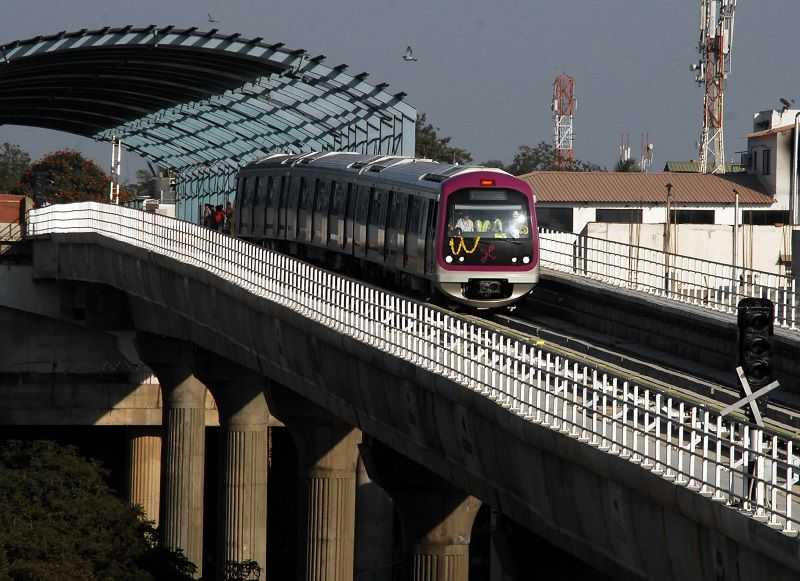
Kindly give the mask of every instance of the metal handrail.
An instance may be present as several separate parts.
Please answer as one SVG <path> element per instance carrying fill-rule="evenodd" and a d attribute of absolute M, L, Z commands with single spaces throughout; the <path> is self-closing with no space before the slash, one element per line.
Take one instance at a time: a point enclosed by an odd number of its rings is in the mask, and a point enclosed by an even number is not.
<path fill-rule="evenodd" d="M 29 236 L 93 232 L 205 270 L 255 295 L 281 305 L 338 332 L 453 381 L 484 396 L 516 416 L 637 464 L 662 478 L 731 507 L 792 537 L 798 534 L 795 485 L 800 469 L 797 441 L 783 435 L 716 412 L 667 393 L 638 386 L 633 381 L 569 359 L 497 329 L 324 270 L 292 258 L 193 224 L 136 210 L 94 202 L 46 207 L 30 213 Z"/>
<path fill-rule="evenodd" d="M 660 250 L 571 233 L 542 230 L 540 232 L 540 262 L 543 267 L 578 275 L 614 285 L 721 312 L 734 313 L 740 299 L 747 297 L 767 298 L 775 303 L 775 321 L 781 327 L 800 332 L 797 309 L 797 291 L 795 278 L 750 268 L 739 267 L 689 256 L 664 252 Z"/>

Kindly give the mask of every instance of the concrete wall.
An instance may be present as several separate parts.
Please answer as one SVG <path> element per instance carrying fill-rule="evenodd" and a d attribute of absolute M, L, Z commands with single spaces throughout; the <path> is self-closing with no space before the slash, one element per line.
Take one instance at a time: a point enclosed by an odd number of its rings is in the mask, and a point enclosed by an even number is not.
<path fill-rule="evenodd" d="M 729 509 L 664 480 L 628 462 L 513 415 L 490 400 L 438 376 L 316 324 L 283 307 L 264 301 L 203 271 L 93 235 L 75 235 L 36 242 L 34 267 L 37 278 L 57 278 L 106 284 L 129 293 L 130 319 L 138 330 L 184 339 L 256 371 L 287 387 L 415 461 L 616 579 L 782 580 L 795 579 L 800 569 L 797 540 L 790 539 Z"/>
<path fill-rule="evenodd" d="M 791 227 L 757 226 L 746 225 L 739 228 L 737 239 L 737 263 L 739 267 L 749 268 L 785 276 L 785 267 L 779 261 L 781 255 L 791 255 Z M 733 227 L 720 225 L 686 224 L 672 224 L 671 229 L 670 252 L 725 264 L 733 264 Z M 585 232 L 587 236 L 664 251 L 664 223 L 657 224 L 644 224 L 640 225 L 620 224 L 591 223 L 586 226 Z"/>

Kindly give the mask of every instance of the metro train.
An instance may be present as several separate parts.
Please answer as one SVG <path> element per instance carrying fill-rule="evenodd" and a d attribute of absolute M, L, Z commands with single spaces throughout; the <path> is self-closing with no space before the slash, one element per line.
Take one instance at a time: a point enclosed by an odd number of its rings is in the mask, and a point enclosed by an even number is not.
<path fill-rule="evenodd" d="M 528 184 L 501 170 L 483 167 L 443 164 L 430 160 L 399 156 L 372 156 L 348 152 L 315 153 L 303 154 L 274 154 L 246 166 L 239 171 L 235 209 L 235 234 L 244 239 L 318 263 L 327 268 L 376 279 L 450 303 L 458 303 L 479 309 L 492 309 L 512 305 L 532 290 L 539 278 L 539 247 L 534 196 Z"/>

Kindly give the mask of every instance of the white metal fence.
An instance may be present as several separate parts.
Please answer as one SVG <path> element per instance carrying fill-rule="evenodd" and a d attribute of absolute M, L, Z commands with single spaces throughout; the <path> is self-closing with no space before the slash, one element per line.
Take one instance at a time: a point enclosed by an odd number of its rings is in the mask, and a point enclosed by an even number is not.
<path fill-rule="evenodd" d="M 729 313 L 734 313 L 739 300 L 745 297 L 767 298 L 775 303 L 776 324 L 787 329 L 800 330 L 797 309 L 797 297 L 794 279 L 786 276 L 714 262 L 613 241 L 576 234 L 541 229 L 539 235 L 541 251 L 540 262 L 543 267 L 587 277 L 617 286 L 645 292 L 681 302 Z"/>
<path fill-rule="evenodd" d="M 258 296 L 279 303 L 319 323 L 449 379 L 488 398 L 517 416 L 625 459 L 658 476 L 739 511 L 790 536 L 797 536 L 798 443 L 785 437 L 654 390 L 644 388 L 623 377 L 613 376 L 512 337 L 489 325 L 484 326 L 424 304 L 334 274 L 294 259 L 186 222 L 121 207 L 92 203 L 49 206 L 30 213 L 29 236 L 91 231 L 206 270 Z"/>

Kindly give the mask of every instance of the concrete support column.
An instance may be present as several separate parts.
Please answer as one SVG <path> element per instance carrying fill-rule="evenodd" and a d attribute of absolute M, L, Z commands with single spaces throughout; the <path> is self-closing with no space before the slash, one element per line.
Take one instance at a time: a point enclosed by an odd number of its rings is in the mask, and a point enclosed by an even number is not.
<path fill-rule="evenodd" d="M 265 578 L 267 563 L 267 470 L 269 439 L 268 421 L 269 415 L 264 393 L 264 382 L 262 378 L 246 375 L 238 381 L 233 371 L 230 381 L 221 389 L 213 387 L 220 410 L 222 432 L 221 436 L 219 510 L 220 514 L 219 531 L 217 542 L 218 567 L 217 578 L 223 579 L 226 562 L 255 561 L 261 569 L 261 579 Z"/>
<path fill-rule="evenodd" d="M 157 527 L 159 522 L 161 458 L 161 438 L 160 431 L 152 430 L 133 430 L 128 433 L 128 472 L 127 491 L 130 504 L 140 506 L 144 513 L 145 518 L 150 521 Z"/>
<path fill-rule="evenodd" d="M 402 500 L 398 502 L 403 520 L 411 537 L 411 580 L 416 581 L 467 581 L 469 577 L 469 547 L 473 522 L 481 505 L 477 498 L 453 491 L 433 490 L 418 490 L 412 493 L 408 491 L 399 495 Z M 432 522 L 431 515 L 439 515 L 436 522 Z"/>
<path fill-rule="evenodd" d="M 153 370 L 161 385 L 163 394 L 163 426 L 160 528 L 161 545 L 171 549 L 182 549 L 187 558 L 197 567 L 196 577 L 202 577 L 203 557 L 203 510 L 205 431 L 205 403 L 206 387 L 193 374 L 194 357 L 191 347 L 183 342 L 151 335 L 139 335 L 137 339 L 137 349 L 143 361 Z"/>
<path fill-rule="evenodd" d="M 355 548 L 355 576 L 358 581 L 383 581 L 392 577 L 393 555 L 393 529 L 394 509 L 391 497 L 369 477 L 362 458 L 359 454 L 357 469 Z"/>
<path fill-rule="evenodd" d="M 481 506 L 480 500 L 457 489 L 436 475 L 369 437 L 361 447 L 369 474 L 390 494 L 399 513 L 403 527 L 403 543 L 407 558 L 404 577 L 416 581 L 469 581 L 469 547 L 473 523 Z"/>
<path fill-rule="evenodd" d="M 304 517 L 300 527 L 302 544 L 300 564 L 303 569 L 299 578 L 308 581 L 353 581 L 354 575 L 356 466 L 361 432 L 339 421 L 323 410 L 283 389 L 270 387 L 270 409 L 290 430 L 298 451 L 298 463 L 303 491 L 300 501 Z"/>

